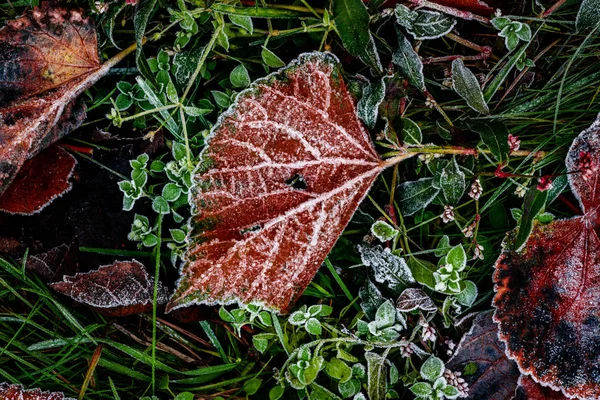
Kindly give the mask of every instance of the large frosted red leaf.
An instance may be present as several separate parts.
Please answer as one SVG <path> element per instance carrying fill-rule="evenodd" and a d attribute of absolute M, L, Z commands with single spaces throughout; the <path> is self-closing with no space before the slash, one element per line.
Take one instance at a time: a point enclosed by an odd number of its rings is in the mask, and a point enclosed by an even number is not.
<path fill-rule="evenodd" d="M 43 7 L 35 8 L 16 20 L 10 21 L 0 31 L 0 195 L 9 186 L 24 162 L 80 124 L 85 116 L 85 111 L 77 102 L 78 96 L 101 77 L 130 50 L 126 51 L 104 64 L 99 62 L 95 27 L 91 19 L 83 17 L 81 11 L 51 6 L 46 1 Z"/>
<path fill-rule="evenodd" d="M 0 210 L 11 213 L 28 215 L 38 212 L 55 199 L 71 189 L 72 185 L 69 181 L 76 164 L 76 159 L 64 149 L 58 146 L 52 146 L 45 150 L 37 156 L 26 161 L 9 187 L 0 197 Z"/>
<path fill-rule="evenodd" d="M 600 192 L 598 166 L 600 162 L 600 121 L 597 120 L 591 127 L 580 134 L 574 141 L 569 151 L 566 162 L 571 190 L 578 198 L 585 215 L 563 220 L 558 220 L 544 226 L 537 224 L 522 250 L 518 251 L 510 248 L 510 242 L 497 261 L 494 277 L 496 295 L 494 299 L 496 310 L 494 318 L 499 323 L 500 337 L 507 345 L 507 354 L 517 362 L 521 371 L 543 385 L 562 391 L 566 396 L 584 399 L 595 399 L 600 397 L 600 243 L 598 235 Z"/>
<path fill-rule="evenodd" d="M 112 316 L 124 316 L 151 311 L 153 306 L 152 302 L 154 282 L 142 264 L 134 260 L 125 262 L 117 261 L 110 265 L 101 266 L 98 270 L 83 273 L 79 273 L 74 276 L 65 276 L 62 281 L 50 285 L 57 291 L 70 297 L 75 300 L 88 306 L 105 315 Z M 159 294 L 158 303 L 163 305 L 166 301 L 166 290 L 159 286 Z"/>
<path fill-rule="evenodd" d="M 446 366 L 451 370 L 461 372 L 462 376 L 468 384 L 469 389 L 467 398 L 474 400 L 508 400 L 513 398 L 519 376 L 519 371 L 515 363 L 508 359 L 505 354 L 505 345 L 498 338 L 498 328 L 492 317 L 492 311 L 479 313 L 473 321 L 470 331 L 463 336 L 453 356 Z"/>
<path fill-rule="evenodd" d="M 528 376 L 524 375 L 521 375 L 518 381 L 518 387 L 514 399 L 517 400 L 567 400 L 568 398 L 563 395 L 560 391 L 555 391 L 547 387 L 543 387 Z"/>
<path fill-rule="evenodd" d="M 209 145 L 203 155 L 203 168 L 195 177 L 197 183 L 194 198 L 196 213 L 192 220 L 193 231 L 187 257 L 177 289 L 167 308 L 173 309 L 192 304 L 239 303 L 256 303 L 286 313 L 311 280 L 383 166 L 366 131 L 357 118 L 353 101 L 345 86 L 337 59 L 329 53 L 312 53 L 303 55 L 289 66 L 275 74 L 254 83 L 250 89 L 240 94 L 236 103 L 219 121 L 213 129 Z"/>
<path fill-rule="evenodd" d="M 20 385 L 16 384 L 0 383 L 0 399 L 5 400 L 74 400 L 65 397 L 63 393 L 55 392 L 47 392 L 40 389 L 34 389 L 26 390 Z"/>

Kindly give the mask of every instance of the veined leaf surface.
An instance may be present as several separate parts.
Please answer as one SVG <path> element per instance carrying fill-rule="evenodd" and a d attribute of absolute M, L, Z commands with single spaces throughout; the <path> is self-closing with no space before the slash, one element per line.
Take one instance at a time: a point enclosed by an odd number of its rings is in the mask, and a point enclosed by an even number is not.
<path fill-rule="evenodd" d="M 236 102 L 213 129 L 209 145 L 203 154 L 202 169 L 197 173 L 194 200 L 196 209 L 187 257 L 177 289 L 168 306 L 170 310 L 193 304 L 256 303 L 281 312 L 287 311 L 309 283 L 380 171 L 385 167 L 375 150 L 367 132 L 358 119 L 353 101 L 345 86 L 337 59 L 329 53 L 312 53 L 303 55 L 289 66 L 275 74 L 254 83 L 250 89 L 241 93 Z"/>

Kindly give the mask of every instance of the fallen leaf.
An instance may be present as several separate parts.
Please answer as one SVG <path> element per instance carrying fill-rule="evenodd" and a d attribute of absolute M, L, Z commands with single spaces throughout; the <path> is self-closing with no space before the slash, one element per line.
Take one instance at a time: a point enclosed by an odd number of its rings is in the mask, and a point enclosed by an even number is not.
<path fill-rule="evenodd" d="M 400 311 L 405 312 L 409 312 L 418 309 L 425 311 L 434 311 L 438 309 L 432 300 L 422 289 L 414 288 L 409 288 L 404 290 L 398 298 L 396 302 L 396 308 Z"/>
<path fill-rule="evenodd" d="M 494 13 L 495 9 L 491 7 L 483 1 L 479 0 L 429 0 L 433 3 L 436 3 L 445 6 L 454 8 L 458 10 L 463 11 L 469 12 L 484 16 L 489 16 Z"/>
<path fill-rule="evenodd" d="M 547 225 L 536 224 L 521 251 L 513 250 L 509 241 L 495 265 L 495 317 L 500 329 L 499 336 L 507 345 L 507 355 L 517 362 L 521 371 L 543 385 L 563 392 L 566 396 L 587 399 L 600 398 L 600 244 L 597 227 L 599 222 L 600 191 L 598 166 L 600 162 L 600 119 L 589 128 L 582 132 L 574 141 L 569 151 L 566 162 L 571 190 L 578 199 L 584 215 L 552 222 Z"/>
<path fill-rule="evenodd" d="M 287 312 L 309 283 L 378 175 L 385 167 L 375 150 L 367 132 L 358 119 L 353 101 L 345 86 L 337 58 L 329 53 L 306 53 L 286 68 L 254 83 L 250 89 L 241 93 L 236 102 L 213 129 L 209 145 L 203 154 L 203 168 L 197 175 L 194 199 L 196 214 L 192 221 L 193 233 L 177 289 L 166 310 L 171 310 L 193 304 L 256 303 L 283 313 Z"/>
<path fill-rule="evenodd" d="M 71 247 L 63 244 L 43 253 L 33 255 L 29 255 L 26 260 L 25 266 L 27 269 L 36 273 L 46 282 L 53 282 L 58 277 L 62 277 L 66 272 L 70 272 L 75 270 L 77 266 L 71 251 Z"/>
<path fill-rule="evenodd" d="M 14 179 L 24 162 L 81 124 L 86 115 L 83 105 L 77 101 L 80 94 L 99 79 L 132 49 L 127 49 L 104 64 L 100 64 L 97 47 L 96 31 L 92 20 L 83 16 L 81 10 L 50 6 L 46 1 L 43 6 L 34 8 L 19 18 L 8 22 L 0 31 L 0 195 L 4 192 Z"/>
<path fill-rule="evenodd" d="M 35 157 L 30 159 L 25 162 L 11 184 L 0 197 L 0 210 L 15 214 L 30 215 L 40 211 L 56 198 L 69 191 L 72 186 L 69 180 L 74 170 L 77 161 L 70 153 L 58 146 L 51 146 Z"/>
<path fill-rule="evenodd" d="M 76 301 L 84 304 L 107 316 L 123 316 L 147 312 L 153 309 L 153 294 L 154 282 L 142 264 L 133 260 L 124 262 L 117 261 L 109 265 L 102 266 L 97 270 L 84 273 L 79 273 L 74 276 L 65 276 L 61 282 L 53 283 L 52 288 Z M 166 290 L 159 284 L 158 304 L 164 304 L 167 299 Z"/>
<path fill-rule="evenodd" d="M 563 395 L 560 391 L 555 391 L 547 387 L 542 386 L 526 375 L 520 375 L 518 382 L 518 386 L 515 395 L 514 400 L 567 400 L 568 398 Z"/>
<path fill-rule="evenodd" d="M 461 377 L 468 383 L 468 399 L 478 400 L 482 399 L 491 400 L 507 400 L 512 399 L 516 389 L 519 371 L 515 363 L 505 356 L 505 345 L 498 338 L 498 326 L 492 319 L 492 310 L 478 314 L 475 318 L 470 331 L 463 336 L 453 356 L 447 364 L 447 368 L 461 373 Z"/>
<path fill-rule="evenodd" d="M 34 389 L 26 390 L 20 385 L 16 384 L 0 383 L 0 399 L 5 400 L 74 400 L 66 397 L 65 398 L 63 393 L 42 391 L 41 389 Z"/>

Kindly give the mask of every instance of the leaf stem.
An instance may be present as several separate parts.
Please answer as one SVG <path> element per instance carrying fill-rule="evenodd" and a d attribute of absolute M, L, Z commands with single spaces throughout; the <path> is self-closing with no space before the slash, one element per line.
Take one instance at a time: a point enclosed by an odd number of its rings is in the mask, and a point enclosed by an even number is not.
<path fill-rule="evenodd" d="M 161 257 L 161 231 L 163 214 L 158 214 L 157 221 L 157 243 L 155 247 L 155 273 L 154 278 L 153 299 L 152 322 L 152 344 L 151 348 L 152 358 L 152 369 L 151 373 L 152 377 L 151 381 L 153 393 L 155 392 L 156 356 L 156 331 L 157 309 L 158 288 Z"/>

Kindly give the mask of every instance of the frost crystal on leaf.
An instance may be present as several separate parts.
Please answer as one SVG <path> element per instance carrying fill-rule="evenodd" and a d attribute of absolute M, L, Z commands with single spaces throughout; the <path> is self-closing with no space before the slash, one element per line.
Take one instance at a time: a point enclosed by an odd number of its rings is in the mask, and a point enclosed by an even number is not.
<path fill-rule="evenodd" d="M 600 123 L 598 119 L 590 128 L 582 132 L 574 141 L 567 155 L 566 163 L 571 190 L 578 199 L 584 214 L 570 219 L 556 220 L 546 225 L 536 222 L 530 237 L 520 251 L 505 249 L 496 263 L 494 276 L 495 290 L 494 304 L 496 308 L 495 319 L 499 325 L 499 336 L 507 345 L 507 354 L 518 363 L 521 371 L 543 385 L 563 392 L 566 396 L 587 399 L 600 397 L 600 373 L 598 368 L 600 357 L 600 244 L 598 236 L 600 189 L 598 171 L 585 180 L 578 172 L 581 164 L 591 161 L 597 163 L 600 158 Z"/>
<path fill-rule="evenodd" d="M 70 297 L 76 301 L 88 305 L 104 315 L 113 316 L 124 316 L 146 312 L 152 309 L 152 303 L 154 283 L 143 265 L 136 260 L 125 262 L 118 261 L 110 265 L 101 266 L 98 270 L 85 273 L 79 273 L 71 277 L 65 276 L 61 282 L 53 283 L 52 287 L 59 292 Z M 166 301 L 166 290 L 159 285 L 158 303 L 163 305 Z"/>
<path fill-rule="evenodd" d="M 390 290 L 399 294 L 406 284 L 415 282 L 410 269 L 408 265 L 404 259 L 393 254 L 387 249 L 383 248 L 379 245 L 371 247 L 367 245 L 362 244 L 357 246 L 361 255 L 362 263 L 366 266 L 371 268 L 374 274 L 374 277 L 377 282 L 387 284 Z"/>
<path fill-rule="evenodd" d="M 196 185 L 193 200 L 197 210 L 192 222 L 191 242 L 176 291 L 167 308 L 171 310 L 193 304 L 238 303 L 258 303 L 285 314 L 311 280 L 378 174 L 384 167 L 366 131 L 358 119 L 353 102 L 342 78 L 338 60 L 330 53 L 310 53 L 302 56 L 286 68 L 257 82 L 239 95 L 237 101 L 213 128 L 209 144 L 202 156 L 201 168 L 195 176 Z"/>
<path fill-rule="evenodd" d="M 75 400 L 70 398 L 66 398 L 63 393 L 42 391 L 41 389 L 31 389 L 27 390 L 18 384 L 0 383 L 0 399 L 7 400 Z"/>

